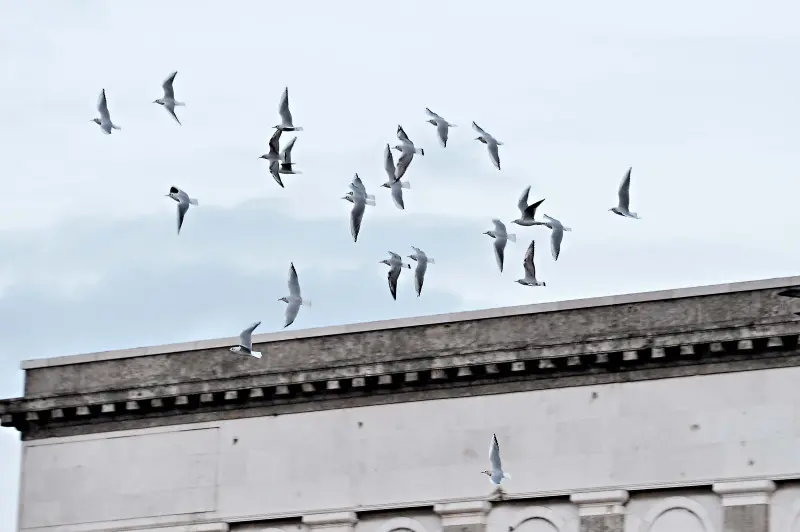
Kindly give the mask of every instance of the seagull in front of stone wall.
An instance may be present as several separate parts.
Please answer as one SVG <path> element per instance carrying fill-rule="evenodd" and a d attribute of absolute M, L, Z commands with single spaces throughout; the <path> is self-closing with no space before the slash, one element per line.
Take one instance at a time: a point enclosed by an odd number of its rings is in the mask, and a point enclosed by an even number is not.
<path fill-rule="evenodd" d="M 609 209 L 609 211 L 624 217 L 628 217 L 638 219 L 640 218 L 638 214 L 629 210 L 630 198 L 630 187 L 632 167 L 629 167 L 620 185 L 618 192 L 618 205 Z"/>
<path fill-rule="evenodd" d="M 393 252 L 389 251 L 390 257 L 391 258 L 380 261 L 381 264 L 387 264 L 390 268 L 387 277 L 391 294 L 394 300 L 396 299 L 397 284 L 402 268 L 411 268 L 410 264 L 403 263 L 401 256 Z"/>
<path fill-rule="evenodd" d="M 292 115 L 289 109 L 288 87 L 286 87 L 279 104 L 279 114 L 282 122 L 279 125 L 273 126 L 277 129 L 283 131 L 303 131 L 303 128 L 294 125 Z"/>
<path fill-rule="evenodd" d="M 494 238 L 494 248 L 496 260 L 501 273 L 503 272 L 504 257 L 504 253 L 507 243 L 507 241 L 516 242 L 516 235 L 508 233 L 504 224 L 498 219 L 493 219 L 492 222 L 494 223 L 495 229 L 482 233 Z"/>
<path fill-rule="evenodd" d="M 503 145 L 503 143 L 499 141 L 480 127 L 473 120 L 472 124 L 473 128 L 480 134 L 476 139 L 474 139 L 486 144 L 490 158 L 494 166 L 500 171 L 500 167 L 499 150 L 498 146 Z"/>
<path fill-rule="evenodd" d="M 456 127 L 456 125 L 450 123 L 442 117 L 426 107 L 426 112 L 431 118 L 426 122 L 430 123 L 436 127 L 439 140 L 442 147 L 446 147 L 448 139 L 449 131 L 449 127 Z"/>
<path fill-rule="evenodd" d="M 178 230 L 179 235 L 184 219 L 185 215 L 188 210 L 190 205 L 194 206 L 198 206 L 198 200 L 190 197 L 186 192 L 174 186 L 169 189 L 169 193 L 164 196 L 169 197 L 178 202 L 177 210 Z"/>
<path fill-rule="evenodd" d="M 121 130 L 121 128 L 112 123 L 107 104 L 107 100 L 105 91 L 103 88 L 99 98 L 97 107 L 100 114 L 100 118 L 95 118 L 90 121 L 99 125 L 105 134 L 111 134 L 112 129 Z"/>
<path fill-rule="evenodd" d="M 537 209 L 545 200 L 544 198 L 529 205 L 528 202 L 528 198 L 531 187 L 529 185 L 523 192 L 518 201 L 518 207 L 521 214 L 519 218 L 511 222 L 523 226 L 528 226 L 539 225 L 542 223 L 535 220 L 535 214 Z"/>
<path fill-rule="evenodd" d="M 262 358 L 262 353 L 258 352 L 252 351 L 252 332 L 262 323 L 258 321 L 249 326 L 240 333 L 240 344 L 229 349 L 229 351 L 239 354 L 241 353 L 249 355 L 259 359 Z"/>
<path fill-rule="evenodd" d="M 525 275 L 523 279 L 519 279 L 515 282 L 527 286 L 546 286 L 546 282 L 541 282 L 536 279 L 536 272 L 534 263 L 535 241 L 532 240 L 526 252 L 523 262 Z"/>
<path fill-rule="evenodd" d="M 286 297 L 283 297 L 278 300 L 287 303 L 285 315 L 285 328 L 292 324 L 295 320 L 301 305 L 306 306 L 311 306 L 311 301 L 302 298 L 299 282 L 296 270 L 292 262 L 290 265 L 288 284 L 290 295 Z"/>
<path fill-rule="evenodd" d="M 415 153 L 418 153 L 424 157 L 424 149 L 416 148 L 414 144 L 409 138 L 401 126 L 398 124 L 397 131 L 397 136 L 401 143 L 402 144 L 394 146 L 394 149 L 400 151 L 401 155 L 397 163 L 395 177 L 398 179 L 402 178 L 411 162 Z"/>
<path fill-rule="evenodd" d="M 176 101 L 174 94 L 173 83 L 178 71 L 175 71 L 163 82 L 162 87 L 164 93 L 163 97 L 158 99 L 153 102 L 162 105 L 176 121 L 180 125 L 182 125 L 175 112 L 175 106 L 185 106 L 185 103 Z"/>
<path fill-rule="evenodd" d="M 434 260 L 426 255 L 421 249 L 411 246 L 415 253 L 409 255 L 409 258 L 417 262 L 417 265 L 415 269 L 415 289 L 418 297 L 420 296 L 428 263 L 429 264 L 435 264 Z"/>
<path fill-rule="evenodd" d="M 509 474 L 503 471 L 501 462 L 499 444 L 496 436 L 494 433 L 490 446 L 490 460 L 491 470 L 482 471 L 483 474 L 487 475 L 494 486 L 499 486 L 504 479 L 508 479 L 512 478 Z"/>

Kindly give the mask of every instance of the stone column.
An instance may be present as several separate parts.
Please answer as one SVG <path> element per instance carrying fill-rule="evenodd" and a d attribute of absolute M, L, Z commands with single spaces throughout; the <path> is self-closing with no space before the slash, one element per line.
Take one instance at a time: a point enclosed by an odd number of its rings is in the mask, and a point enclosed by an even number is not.
<path fill-rule="evenodd" d="M 575 493 L 570 496 L 571 502 L 577 505 L 580 524 L 580 532 L 624 532 L 625 509 L 624 505 L 629 499 L 628 491 L 623 490 Z"/>
<path fill-rule="evenodd" d="M 769 532 L 769 507 L 771 494 L 775 489 L 775 483 L 770 480 L 754 480 L 750 481 L 726 482 L 713 484 L 712 490 L 722 497 L 724 524 L 724 532 Z"/>
<path fill-rule="evenodd" d="M 491 507 L 490 503 L 484 500 L 439 504 L 434 505 L 434 510 L 441 518 L 441 528 L 442 532 L 485 532 L 486 528 L 487 515 Z"/>
<path fill-rule="evenodd" d="M 309 532 L 353 532 L 355 524 L 358 521 L 357 516 L 354 512 L 337 512 L 331 513 L 306 515 L 302 517 L 302 523 L 308 528 Z"/>

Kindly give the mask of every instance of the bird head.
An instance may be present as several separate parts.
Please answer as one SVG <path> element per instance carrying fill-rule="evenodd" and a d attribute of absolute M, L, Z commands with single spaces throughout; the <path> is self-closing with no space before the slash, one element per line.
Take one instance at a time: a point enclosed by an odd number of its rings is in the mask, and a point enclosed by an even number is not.
<path fill-rule="evenodd" d="M 391 183 L 389 182 L 385 182 L 387 183 L 382 184 L 381 187 L 390 188 L 391 188 Z"/>
<path fill-rule="evenodd" d="M 152 103 L 161 104 L 163 104 L 163 100 L 161 99 L 157 99 L 152 102 Z"/>
<path fill-rule="evenodd" d="M 490 477 L 491 477 L 491 472 L 487 470 L 482 471 L 481 473 L 486 475 Z"/>
<path fill-rule="evenodd" d="M 523 284 L 525 284 L 523 279 L 519 279 L 515 281 L 517 283 L 525 285 Z"/>
<path fill-rule="evenodd" d="M 417 261 L 417 257 L 413 255 L 409 255 L 408 258 L 413 259 L 411 260 Z"/>
<path fill-rule="evenodd" d="M 521 221 L 520 219 L 516 219 L 510 222 L 511 223 L 512 223 L 516 224 L 521 225 Z"/>
<path fill-rule="evenodd" d="M 100 119 L 96 118 L 94 118 L 89 121 L 92 122 L 93 122 L 99 125 L 101 123 Z"/>
<path fill-rule="evenodd" d="M 341 198 L 342 199 L 346 200 L 352 203 L 354 201 L 352 196 L 350 195 L 346 195 Z"/>
<path fill-rule="evenodd" d="M 385 259 L 381 261 L 380 260 L 379 264 L 384 264 L 390 266 L 392 266 L 391 265 L 388 259 Z"/>
<path fill-rule="evenodd" d="M 402 147 L 400 145 L 396 145 L 391 148 L 398 151 L 402 151 Z"/>
<path fill-rule="evenodd" d="M 288 301 L 287 297 L 281 297 L 283 298 L 279 298 L 278 301 L 282 301 L 288 303 Z"/>
<path fill-rule="evenodd" d="M 430 119 L 426 121 L 429 123 L 435 125 L 437 125 L 437 123 L 434 119 Z"/>
<path fill-rule="evenodd" d="M 481 234 L 487 235 L 491 237 L 494 237 L 493 233 L 490 231 L 486 231 Z"/>
<path fill-rule="evenodd" d="M 477 140 L 485 144 L 487 143 L 486 139 L 480 136 L 478 137 L 476 137 L 475 140 Z"/>

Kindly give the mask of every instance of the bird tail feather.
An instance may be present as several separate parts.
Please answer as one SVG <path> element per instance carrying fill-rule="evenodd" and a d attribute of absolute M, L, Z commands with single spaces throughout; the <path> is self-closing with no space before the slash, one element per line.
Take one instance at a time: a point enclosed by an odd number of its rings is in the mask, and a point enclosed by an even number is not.
<path fill-rule="evenodd" d="M 368 197 L 365 202 L 367 205 L 374 206 L 376 205 L 374 197 L 372 198 Z"/>
<path fill-rule="evenodd" d="M 507 240 L 516 243 L 516 234 L 507 234 Z"/>
<path fill-rule="evenodd" d="M 409 189 L 411 188 L 410 183 L 406 181 L 402 181 L 400 185 L 402 189 Z"/>
<path fill-rule="evenodd" d="M 428 259 L 428 263 L 431 264 L 435 264 L 435 260 L 434 259 L 429 257 Z"/>
<path fill-rule="evenodd" d="M 294 131 L 303 131 L 303 127 L 296 127 L 295 126 Z"/>
<path fill-rule="evenodd" d="M 564 226 L 563 229 L 563 231 L 571 231 L 573 230 L 569 227 Z"/>
<path fill-rule="evenodd" d="M 505 472 L 503 474 L 503 478 L 507 479 L 511 479 L 511 475 Z"/>
<path fill-rule="evenodd" d="M 117 130 L 121 130 L 122 128 L 116 125 L 113 125 L 112 123 L 111 128 Z"/>
<path fill-rule="evenodd" d="M 191 205 L 198 206 L 198 200 L 194 198 L 190 198 L 189 202 Z"/>
<path fill-rule="evenodd" d="M 303 299 L 302 303 L 300 303 L 304 306 L 311 307 L 312 305 L 312 301 L 310 300 Z"/>
<path fill-rule="evenodd" d="M 425 149 L 420 148 L 419 151 L 420 155 L 424 156 L 425 155 L 424 150 Z"/>
<path fill-rule="evenodd" d="M 173 104 L 176 106 L 184 106 L 187 105 L 183 102 L 177 102 L 177 101 Z"/>
<path fill-rule="evenodd" d="M 260 352 L 252 351 L 251 350 L 250 355 L 256 358 L 261 359 L 262 357 L 262 353 Z"/>

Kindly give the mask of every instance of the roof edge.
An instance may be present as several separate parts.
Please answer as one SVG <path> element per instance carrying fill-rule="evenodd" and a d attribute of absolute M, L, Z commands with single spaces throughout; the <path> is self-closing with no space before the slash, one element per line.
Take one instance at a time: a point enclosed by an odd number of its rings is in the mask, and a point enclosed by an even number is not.
<path fill-rule="evenodd" d="M 404 318 L 259 334 L 253 336 L 253 343 L 264 343 L 392 329 L 496 318 L 615 305 L 638 303 L 759 290 L 774 289 L 800 285 L 800 276 L 775 278 L 625 294 L 603 296 L 524 305 Z M 21 361 L 20 368 L 25 370 L 164 354 L 226 347 L 238 344 L 238 336 L 89 353 Z"/>

